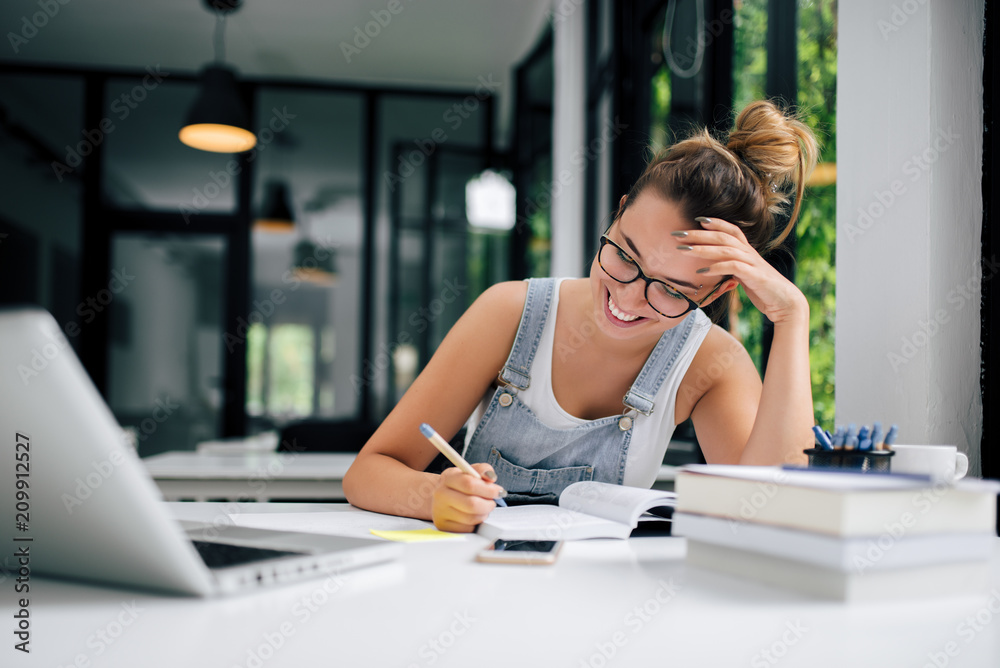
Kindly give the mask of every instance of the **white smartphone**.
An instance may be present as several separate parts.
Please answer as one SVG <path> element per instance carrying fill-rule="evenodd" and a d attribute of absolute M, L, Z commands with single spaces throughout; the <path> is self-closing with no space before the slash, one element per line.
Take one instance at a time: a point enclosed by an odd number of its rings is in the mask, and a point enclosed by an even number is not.
<path fill-rule="evenodd" d="M 562 541 L 506 540 L 498 539 L 488 547 L 478 553 L 476 557 L 477 561 L 489 563 L 532 564 L 551 564 L 555 562 L 562 546 Z"/>

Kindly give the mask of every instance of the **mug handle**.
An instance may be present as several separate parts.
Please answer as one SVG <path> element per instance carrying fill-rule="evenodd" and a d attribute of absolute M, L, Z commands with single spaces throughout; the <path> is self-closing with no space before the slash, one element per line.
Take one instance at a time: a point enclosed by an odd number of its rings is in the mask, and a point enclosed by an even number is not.
<path fill-rule="evenodd" d="M 967 474 L 969 466 L 969 460 L 967 455 L 961 452 L 956 452 L 956 468 L 954 480 L 956 481 L 962 478 Z"/>

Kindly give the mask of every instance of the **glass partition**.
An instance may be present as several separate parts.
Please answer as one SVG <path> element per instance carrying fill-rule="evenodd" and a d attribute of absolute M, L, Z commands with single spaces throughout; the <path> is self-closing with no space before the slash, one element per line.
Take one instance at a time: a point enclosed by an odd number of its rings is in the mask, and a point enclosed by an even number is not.
<path fill-rule="evenodd" d="M 151 233 L 116 233 L 112 239 L 112 264 L 116 283 L 107 305 L 110 321 L 106 400 L 121 425 L 135 430 L 140 457 L 168 450 L 193 450 L 198 442 L 219 437 L 221 424 L 224 332 L 223 321 L 224 273 L 226 249 L 225 238 L 216 235 L 182 236 Z"/>
<path fill-rule="evenodd" d="M 88 324 L 85 315 L 86 305 L 79 289 L 82 236 L 82 186 L 80 154 L 90 152 L 92 142 L 81 129 L 83 114 L 83 83 L 73 77 L 5 74 L 0 76 L 0 174 L 6 196 L 0 198 L 0 303 L 27 303 L 42 306 L 53 314 L 74 347 L 78 347 L 80 330 Z"/>
<path fill-rule="evenodd" d="M 352 94 L 265 87 L 257 92 L 258 125 L 270 131 L 261 133 L 255 163 L 253 211 L 251 332 L 247 349 L 247 411 L 253 431 L 267 429 L 304 417 L 349 418 L 357 416 L 360 395 L 354 390 L 360 367 L 361 308 L 363 219 L 362 210 L 362 96 Z M 263 224 L 273 213 L 270 184 L 280 184 L 284 189 L 292 218 L 288 225 Z"/>

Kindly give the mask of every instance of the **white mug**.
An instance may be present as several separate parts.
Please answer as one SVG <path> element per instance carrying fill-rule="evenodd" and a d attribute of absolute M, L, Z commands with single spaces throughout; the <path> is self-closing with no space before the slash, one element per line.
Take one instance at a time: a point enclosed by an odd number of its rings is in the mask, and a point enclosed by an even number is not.
<path fill-rule="evenodd" d="M 967 456 L 952 445 L 894 445 L 890 448 L 896 453 L 891 457 L 890 470 L 895 473 L 906 473 L 930 475 L 935 481 L 954 482 L 965 476 L 968 471 L 969 461 Z"/>

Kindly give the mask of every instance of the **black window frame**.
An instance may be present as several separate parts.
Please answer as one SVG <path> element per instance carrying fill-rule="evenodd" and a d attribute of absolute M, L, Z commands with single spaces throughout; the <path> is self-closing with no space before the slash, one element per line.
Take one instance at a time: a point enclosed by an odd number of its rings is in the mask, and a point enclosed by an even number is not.
<path fill-rule="evenodd" d="M 124 209 L 104 200 L 101 189 L 104 143 L 98 143 L 82 163 L 82 237 L 79 282 L 81 294 L 95 294 L 105 287 L 111 259 L 112 235 L 118 231 L 223 235 L 227 244 L 224 295 L 224 331 L 235 331 L 251 312 L 251 231 L 254 166 L 245 153 L 236 157 L 242 166 L 236 185 L 236 207 L 231 214 L 199 213 L 197 227 L 186 224 L 181 213 L 152 209 Z M 373 304 L 379 269 L 376 249 L 381 175 L 377 172 L 380 132 L 378 117 L 381 100 L 394 96 L 463 100 L 472 95 L 483 105 L 481 148 L 485 165 L 494 161 L 495 96 L 474 90 L 352 84 L 302 79 L 293 80 L 245 77 L 240 82 L 240 93 L 252 119 L 257 90 L 282 88 L 362 95 L 363 116 L 362 184 L 361 304 Z M 98 127 L 105 116 L 105 90 L 110 79 L 141 80 L 148 72 L 123 68 L 86 69 L 65 65 L 35 65 L 0 61 L 0 74 L 71 77 L 82 80 L 84 87 L 82 127 Z M 249 418 L 246 412 L 247 361 L 244 347 L 223 354 L 223 404 L 220 437 L 246 436 Z M 98 390 L 106 397 L 108 350 L 110 327 L 109 311 L 102 311 L 80 333 L 77 354 Z M 360 313 L 359 362 L 372 359 L 376 346 L 376 308 L 362 308 Z M 379 418 L 380 407 L 387 403 L 370 384 L 364 386 L 353 423 L 366 424 Z M 199 82 L 199 76 L 193 73 L 171 72 L 172 82 Z"/>

